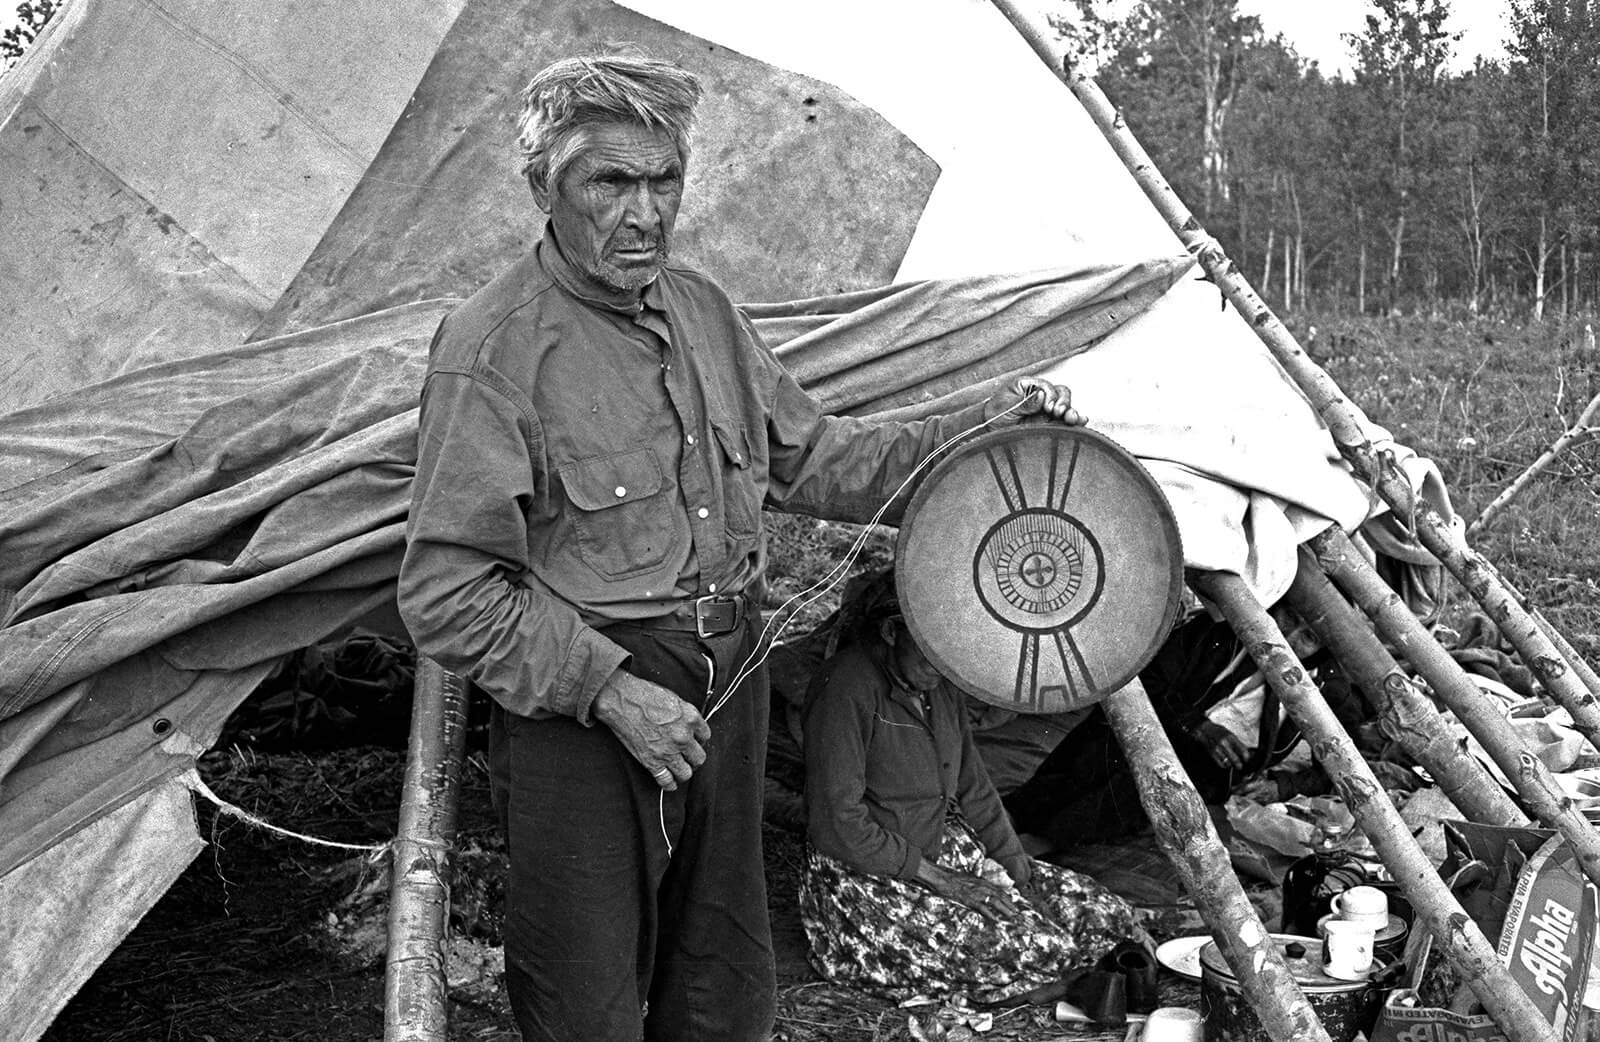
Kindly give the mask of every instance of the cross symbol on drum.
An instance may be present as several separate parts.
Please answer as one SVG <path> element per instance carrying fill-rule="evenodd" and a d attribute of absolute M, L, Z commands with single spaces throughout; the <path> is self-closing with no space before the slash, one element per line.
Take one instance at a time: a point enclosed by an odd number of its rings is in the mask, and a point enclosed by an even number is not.
<path fill-rule="evenodd" d="M 1023 562 L 1021 569 L 1022 578 L 1030 586 L 1036 588 L 1043 588 L 1049 585 L 1053 580 L 1057 571 L 1054 562 L 1048 557 L 1042 554 L 1035 553 L 1028 556 Z"/>

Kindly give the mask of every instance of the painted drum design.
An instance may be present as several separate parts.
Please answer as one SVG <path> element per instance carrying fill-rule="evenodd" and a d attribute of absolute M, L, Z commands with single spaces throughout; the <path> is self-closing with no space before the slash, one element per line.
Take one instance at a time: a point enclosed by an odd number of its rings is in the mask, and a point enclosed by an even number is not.
<path fill-rule="evenodd" d="M 1103 435 L 1041 421 L 978 436 L 957 448 L 933 469 L 908 506 L 900 531 L 897 572 L 899 598 L 916 641 L 946 676 L 983 701 L 1022 712 L 1052 713 L 1093 703 L 1126 683 L 1149 661 L 1170 629 L 1178 608 L 1184 562 L 1175 520 L 1160 488 L 1134 457 Z"/>

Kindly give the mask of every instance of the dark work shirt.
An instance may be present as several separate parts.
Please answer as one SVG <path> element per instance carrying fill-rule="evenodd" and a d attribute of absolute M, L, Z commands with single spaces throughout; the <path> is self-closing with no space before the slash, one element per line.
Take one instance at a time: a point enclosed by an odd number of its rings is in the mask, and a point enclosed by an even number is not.
<path fill-rule="evenodd" d="M 938 861 L 948 810 L 959 809 L 990 857 L 1004 864 L 1024 853 L 975 746 L 963 695 L 946 682 L 930 692 L 927 715 L 919 708 L 920 695 L 894 683 L 883 661 L 885 645 L 855 645 L 826 662 L 809 692 L 803 718 L 808 836 L 819 851 L 865 873 L 913 879 L 923 858 Z"/>
<path fill-rule="evenodd" d="M 657 618 L 695 595 L 742 592 L 758 581 L 764 564 L 762 506 L 842 520 L 865 522 L 924 457 L 947 438 L 1003 411 L 1010 401 L 978 406 L 944 417 L 901 424 L 826 416 L 761 341 L 750 322 L 709 278 L 687 269 L 666 267 L 638 299 L 600 299 L 584 286 L 548 233 L 537 248 L 447 316 L 434 337 L 422 398 L 416 479 L 399 591 L 401 613 L 419 649 L 449 670 L 469 677 L 510 711 L 524 715 L 565 714 L 586 722 L 594 696 L 628 656 L 599 630 L 608 622 Z"/>

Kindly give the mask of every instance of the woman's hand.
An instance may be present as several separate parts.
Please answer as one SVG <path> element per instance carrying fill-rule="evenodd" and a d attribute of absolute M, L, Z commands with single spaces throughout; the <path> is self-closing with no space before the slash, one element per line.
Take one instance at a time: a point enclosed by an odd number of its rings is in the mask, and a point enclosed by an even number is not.
<path fill-rule="evenodd" d="M 1033 862 L 1031 857 L 1024 853 L 1005 859 L 1001 863 L 1014 884 L 1017 892 L 1038 914 L 1048 921 L 1055 922 L 1055 914 L 1049 907 L 1044 890 L 1040 884 L 1040 877 L 1033 870 Z"/>
<path fill-rule="evenodd" d="M 974 875 L 947 870 L 927 860 L 923 860 L 919 866 L 917 879 L 941 896 L 970 908 L 992 921 L 1014 917 L 1018 910 L 1010 890 Z"/>

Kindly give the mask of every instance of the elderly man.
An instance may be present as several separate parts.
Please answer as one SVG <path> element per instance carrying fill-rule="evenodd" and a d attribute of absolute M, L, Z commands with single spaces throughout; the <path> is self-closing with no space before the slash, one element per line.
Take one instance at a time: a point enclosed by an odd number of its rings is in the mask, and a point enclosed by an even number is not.
<path fill-rule="evenodd" d="M 889 424 L 826 416 L 769 352 L 749 322 L 706 275 L 666 263 L 689 156 L 688 135 L 700 91 L 695 77 L 665 62 L 630 55 L 565 59 L 537 74 L 523 93 L 519 140 L 525 177 L 548 222 L 536 248 L 450 314 L 435 335 L 422 400 L 417 473 L 399 605 L 418 648 L 492 697 L 491 767 L 511 861 L 505 928 L 508 986 L 516 1022 L 527 1040 L 764 1039 L 773 1021 L 774 975 L 759 836 L 769 693 L 759 668 L 730 690 L 730 682 L 758 651 L 763 506 L 864 522 L 945 439 L 990 420 L 1038 412 L 1079 423 L 1064 387 L 1026 380 L 998 399 L 936 420 Z"/>

